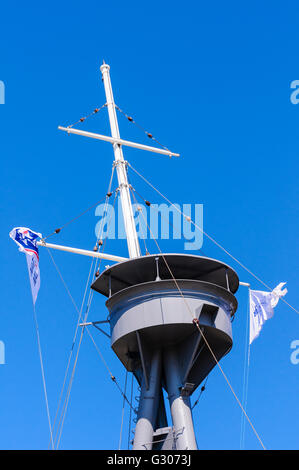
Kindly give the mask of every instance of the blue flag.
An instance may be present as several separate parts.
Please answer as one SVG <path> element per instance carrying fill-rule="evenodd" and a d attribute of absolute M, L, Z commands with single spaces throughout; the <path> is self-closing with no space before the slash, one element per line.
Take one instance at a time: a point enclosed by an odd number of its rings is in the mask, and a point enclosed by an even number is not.
<path fill-rule="evenodd" d="M 33 300 L 34 305 L 35 304 L 40 285 L 39 257 L 39 254 L 37 244 L 37 238 L 43 238 L 41 234 L 33 231 L 25 227 L 15 227 L 9 234 L 12 239 L 16 242 L 19 247 L 20 251 L 25 253 L 27 262 L 29 276 Z"/>

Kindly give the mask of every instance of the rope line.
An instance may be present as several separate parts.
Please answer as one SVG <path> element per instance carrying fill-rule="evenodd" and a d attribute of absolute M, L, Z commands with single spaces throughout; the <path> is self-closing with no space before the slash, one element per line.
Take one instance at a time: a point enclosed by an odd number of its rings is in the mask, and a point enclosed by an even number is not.
<path fill-rule="evenodd" d="M 112 381 L 114 382 L 118 389 L 121 394 L 128 404 L 130 406 L 131 410 L 135 411 L 133 407 L 132 402 L 129 401 L 126 395 L 122 390 L 116 379 L 116 378 L 112 373 L 109 367 L 97 345 L 94 340 L 88 328 L 86 326 L 86 330 L 90 337 L 99 355 L 109 374 Z M 97 264 L 97 271 L 96 275 L 98 275 L 102 260 L 103 259 L 99 259 L 95 261 L 99 264 Z M 113 204 L 113 208 L 115 206 L 116 200 L 119 193 L 118 190 L 115 190 L 115 196 Z M 107 240 L 107 238 L 106 237 L 102 246 L 102 251 L 104 251 Z M 108 222 L 107 226 L 107 230 L 109 230 L 110 223 L 112 218 L 112 213 L 111 216 Z M 112 182 L 112 176 L 110 180 L 109 186 L 111 186 Z M 101 231 L 101 235 L 102 237 L 102 233 L 104 225 L 102 225 Z M 103 218 L 102 221 L 103 223 Z"/>
<path fill-rule="evenodd" d="M 145 240 L 146 236 L 144 233 L 142 225 L 141 224 L 142 237 L 144 244 L 145 251 L 146 255 L 149 254 L 150 254 L 148 250 L 147 245 Z M 133 187 L 131 187 L 131 190 L 132 196 L 134 200 L 137 207 L 138 212 L 140 212 L 138 204 L 138 202 L 135 196 Z M 142 210 L 141 207 L 140 209 Z"/>
<path fill-rule="evenodd" d="M 92 268 L 95 261 L 95 266 L 93 276 L 95 275 L 96 266 L 96 262 L 94 259 L 92 260 L 87 280 L 84 294 L 80 311 L 78 308 L 58 268 L 58 267 L 54 261 L 53 257 L 50 252 L 51 258 L 57 271 L 70 298 L 78 314 L 77 324 L 72 344 L 68 362 L 65 374 L 63 385 L 61 392 L 58 406 L 56 414 L 57 415 L 60 405 L 66 381 L 71 360 L 73 353 L 79 325 L 80 319 L 82 322 L 82 312 L 84 304 Z M 84 332 L 84 327 L 81 331 L 81 335 L 76 357 L 66 395 L 61 412 L 56 434 L 55 439 L 57 439 L 57 449 L 60 440 L 64 421 L 68 404 L 74 375 L 78 356 L 80 347 L 82 340 L 82 332 Z M 112 172 L 105 200 L 105 210 L 107 209 L 108 201 L 111 194 L 111 187 L 113 179 L 114 169 L 112 167 Z M 86 313 L 86 319 L 89 310 L 92 298 L 93 293 L 90 292 L 88 297 Z M 100 232 L 100 236 L 102 236 L 103 224 L 103 219 L 102 221 Z M 60 426 L 60 432 L 58 431 Z"/>
<path fill-rule="evenodd" d="M 42 355 L 40 338 L 39 329 L 36 313 L 35 306 L 33 303 L 33 313 L 34 321 L 36 332 L 38 347 L 41 371 L 43 387 L 45 399 L 47 416 L 50 434 L 50 438 L 51 442 L 52 450 L 54 450 L 53 433 L 51 423 L 49 408 L 48 398 L 46 384 Z"/>
<path fill-rule="evenodd" d="M 115 104 L 115 108 L 122 114 L 127 118 L 127 120 L 133 124 L 141 130 L 147 135 L 147 137 L 154 141 L 161 147 L 165 150 L 169 151 L 169 149 L 158 141 L 151 133 L 147 131 L 130 116 L 128 115 L 121 109 L 116 105 Z"/>
<path fill-rule="evenodd" d="M 61 273 L 51 253 L 48 248 L 48 252 L 54 265 L 65 288 L 78 314 L 78 317 L 74 336 L 69 356 L 64 378 L 63 384 L 60 395 L 55 417 L 55 423 L 57 418 L 64 390 L 69 369 L 73 353 L 79 325 L 80 319 L 82 322 L 82 312 L 85 300 L 90 277 L 92 269 L 94 263 L 94 259 L 92 260 L 89 272 L 81 305 L 81 309 L 79 310 L 68 288 L 66 283 L 63 278 Z M 66 396 L 63 406 L 57 428 L 57 431 L 55 436 L 55 440 L 59 439 L 58 438 L 59 427 L 61 426 L 61 421 L 65 416 L 68 400 Z M 109 182 L 108 191 L 105 198 L 105 210 L 106 210 L 113 180 L 114 168 L 112 168 L 112 172 L 111 177 Z M 68 397 L 70 393 L 70 387 L 68 387 L 67 392 Z M 102 223 L 100 232 L 102 235 L 103 225 Z M 89 297 L 90 300 L 90 294 Z M 61 431 L 60 434 L 61 437 Z"/>
<path fill-rule="evenodd" d="M 155 206 L 154 204 L 153 204 L 142 196 L 136 189 L 136 188 L 131 185 L 133 187 L 131 188 L 139 197 L 139 198 L 143 200 L 143 201 L 147 206 L 154 207 L 154 209 L 158 210 Z M 172 228 L 172 229 L 174 233 L 175 228 L 174 224 L 168 219 L 163 215 L 163 212 L 160 212 L 161 219 L 165 220 Z M 182 234 L 183 239 L 187 242 L 191 240 L 187 239 L 184 234 Z M 200 251 L 204 256 L 208 257 L 207 256 L 200 247 Z M 135 199 L 136 201 L 136 198 Z"/>
<path fill-rule="evenodd" d="M 125 397 L 123 400 L 122 412 L 121 421 L 120 434 L 119 441 L 119 445 L 118 450 L 122 449 L 121 448 L 122 438 L 123 425 L 124 419 L 125 402 Z M 124 393 L 125 394 L 126 394 L 127 384 L 128 371 L 126 370 L 125 378 Z"/>
<path fill-rule="evenodd" d="M 80 336 L 75 359 L 70 379 L 66 396 L 61 417 L 61 422 L 59 434 L 56 444 L 56 450 L 58 450 L 62 434 L 65 419 L 68 406 L 69 402 L 70 395 L 73 382 L 76 368 L 77 364 L 83 336 L 84 332 L 84 328 L 83 326 Z M 86 310 L 86 315 L 85 313 L 84 322 L 85 320 L 86 322 L 89 311 L 90 304 L 89 304 Z"/>
<path fill-rule="evenodd" d="M 64 402 L 63 409 L 60 419 L 61 424 L 60 427 L 60 431 L 56 447 L 58 450 L 59 443 L 61 438 L 63 426 L 65 418 L 70 396 L 72 386 L 73 382 L 80 349 L 84 332 L 85 330 L 85 326 L 83 326 L 81 332 L 78 346 L 76 356 L 73 367 L 72 373 L 70 379 L 66 397 Z M 107 209 L 109 197 L 111 196 L 111 188 L 113 179 L 114 171 L 114 167 L 113 165 L 111 175 L 106 196 L 104 211 L 108 210 Z M 86 312 L 82 323 L 86 323 L 91 304 L 93 297 L 94 292 L 90 291 L 87 303 Z M 102 237 L 104 226 L 104 219 L 102 219 L 100 227 L 99 234 L 97 241 L 99 241 Z M 93 278 L 96 272 L 97 266 L 97 261 L 96 259 L 93 274 Z M 76 328 L 76 334 L 79 327 L 79 321 L 81 317 L 80 313 L 79 316 Z M 83 304 L 82 302 L 81 313 L 82 311 Z M 91 266 L 93 266 L 93 259 Z M 89 277 L 87 282 L 89 284 Z"/>
<path fill-rule="evenodd" d="M 94 260 L 92 260 L 88 277 L 86 284 L 82 302 L 81 309 L 79 310 L 63 277 L 49 249 L 47 248 L 49 255 L 54 266 L 65 288 L 68 295 L 78 314 L 78 317 L 75 331 L 70 351 L 66 369 L 64 377 L 63 383 L 58 402 L 57 408 L 53 425 L 53 430 L 54 430 L 59 411 L 67 378 L 70 365 L 75 345 L 80 320 L 82 320 L 82 311 L 85 300 L 91 272 L 92 267 Z M 56 441 L 57 435 L 61 420 L 61 416 L 60 418 L 54 440 Z"/>
<path fill-rule="evenodd" d="M 58 449 L 59 443 L 61 438 L 64 422 L 66 415 L 72 386 L 79 353 L 83 336 L 84 330 L 83 332 L 83 328 L 80 333 L 80 337 L 74 362 L 69 382 L 60 417 L 56 437 L 57 437 L 56 444 L 56 449 Z M 77 335 L 79 328 L 79 322 L 81 317 L 82 309 L 79 313 L 74 339 L 72 344 L 70 358 L 72 357 L 74 351 L 75 343 Z M 87 304 L 86 313 L 83 321 L 86 321 L 90 306 L 90 295 Z"/>
<path fill-rule="evenodd" d="M 95 341 L 87 325 L 86 327 L 86 331 L 94 345 L 97 352 L 100 357 L 112 380 L 115 383 L 119 390 L 122 396 L 123 396 L 130 407 L 132 411 L 136 411 L 132 405 L 132 399 L 130 402 L 128 399 L 125 394 L 124 394 L 115 377 L 109 367 Z M 62 277 L 60 272 L 60 277 L 67 292 L 70 297 L 73 304 L 78 314 L 82 314 L 81 313 L 74 300 L 70 293 L 70 291 Z M 74 339 L 73 341 L 71 350 L 73 351 L 74 345 Z M 83 323 L 83 321 L 82 316 L 80 316 L 80 317 Z"/>
<path fill-rule="evenodd" d="M 99 200 L 95 203 L 90 206 L 85 210 L 78 214 L 78 215 L 71 219 L 60 227 L 56 229 L 48 235 L 41 240 L 45 240 L 55 234 L 61 233 L 59 232 L 64 228 L 77 220 L 84 215 L 93 208 L 102 202 L 106 199 L 107 195 L 106 196 Z"/>
<path fill-rule="evenodd" d="M 250 357 L 249 331 L 250 315 L 250 302 L 249 298 L 250 294 L 250 290 L 248 287 L 248 302 L 247 307 L 246 326 L 244 354 L 244 362 L 243 385 L 243 396 L 242 400 L 244 409 L 247 410 L 248 390 L 249 369 Z M 245 445 L 245 432 L 246 428 L 245 427 L 246 423 L 242 414 L 241 419 L 240 442 L 240 449 L 243 450 Z"/>
<path fill-rule="evenodd" d="M 190 307 L 188 302 L 179 286 L 179 285 L 173 274 L 165 257 L 160 248 L 158 243 L 156 239 L 154 238 L 157 247 L 174 282 L 191 316 L 193 322 L 199 331 L 202 337 L 214 360 L 217 365 L 235 398 L 250 425 L 261 445 L 264 450 L 266 449 L 260 437 L 247 414 L 243 407 L 232 386 L 213 351 L 202 330 L 199 325 L 198 319 L 194 315 Z M 145 221 L 150 231 L 151 230 L 146 220 Z"/>
<path fill-rule="evenodd" d="M 104 252 L 106 245 L 108 237 L 109 229 L 113 214 L 113 211 L 111 211 L 111 214 L 107 224 L 107 236 L 104 240 L 103 244 L 102 245 L 102 252 Z M 112 207 L 114 209 L 118 195 L 119 195 L 119 189 L 117 188 L 114 192 L 115 195 Z M 98 267 L 97 271 L 99 274 L 99 272 L 103 259 L 99 258 L 101 259 L 98 259 Z M 102 226 L 102 230 L 101 235 L 98 239 L 99 240 L 102 238 L 103 228 Z M 104 214 L 105 214 L 107 209 L 108 203 L 105 209 L 104 207 Z M 102 218 L 102 222 L 104 219 L 105 218 Z"/>
<path fill-rule="evenodd" d="M 67 390 L 58 425 L 55 438 L 57 450 L 61 439 L 62 431 L 67 409 L 76 366 L 83 335 L 85 328 L 96 349 L 112 380 L 116 385 L 121 394 L 130 407 L 130 410 L 135 411 L 131 403 L 128 399 L 126 395 L 122 390 L 115 377 L 112 373 L 109 367 L 88 328 L 89 327 L 83 327 L 82 329 L 76 356 L 69 384 Z M 63 277 L 49 250 L 48 249 L 49 254 L 70 299 L 78 314 L 78 319 L 76 327 L 76 331 L 73 339 L 69 358 L 66 370 L 63 384 L 56 413 L 55 420 L 56 421 L 65 386 L 72 355 L 73 353 L 80 320 L 82 321 L 82 311 L 85 300 L 88 285 L 94 261 L 96 261 L 93 271 L 93 277 L 95 272 L 99 267 L 102 260 L 92 260 L 90 269 L 83 298 L 81 309 L 79 310 Z M 85 318 L 82 322 L 86 323 L 87 315 L 91 305 L 91 301 L 93 297 L 93 291 L 91 291 L 88 298 Z M 100 235 L 98 241 L 102 235 L 104 225 L 102 219 L 102 225 L 99 231 Z M 109 185 L 109 190 L 111 187 L 113 177 L 113 173 L 112 173 Z M 119 191 L 115 191 L 114 206 Z M 102 247 L 104 249 L 106 238 Z M 108 202 L 108 198 L 106 201 L 106 209 Z M 111 218 L 108 223 L 109 226 Z"/>
<path fill-rule="evenodd" d="M 113 165 L 110 179 L 108 187 L 108 190 L 105 196 L 93 204 L 83 211 L 79 213 L 79 214 L 68 221 L 60 227 L 56 229 L 51 233 L 47 236 L 41 240 L 45 240 L 51 236 L 55 234 L 58 234 L 64 228 L 77 220 L 84 215 L 93 208 L 104 201 L 106 205 L 108 198 L 112 197 L 113 191 L 111 193 L 111 188 L 114 174 L 115 166 Z"/>
<path fill-rule="evenodd" d="M 165 200 L 172 206 L 204 235 L 211 241 L 219 248 L 223 251 L 232 259 L 251 275 L 265 287 L 271 291 L 274 290 L 269 286 L 261 279 L 256 275 L 240 261 L 236 258 L 221 245 L 213 238 L 193 221 L 190 217 L 185 214 L 174 204 L 164 195 L 155 187 L 142 175 L 128 162 L 128 166 L 141 178 L 153 189 Z M 291 305 L 281 296 L 281 300 L 286 303 L 289 307 L 299 314 L 299 311 Z"/>
<path fill-rule="evenodd" d="M 67 128 L 71 128 L 75 125 L 79 123 L 83 122 L 90 117 L 96 114 L 100 111 L 105 107 L 107 106 L 107 103 L 106 103 L 99 108 L 96 108 L 90 113 L 86 116 L 84 117 L 82 117 L 74 123 L 68 126 L 67 127 Z"/>
<path fill-rule="evenodd" d="M 209 375 L 208 375 L 205 380 L 204 385 L 202 386 L 198 397 L 194 403 L 191 408 L 192 411 L 194 407 L 197 406 L 198 403 L 201 396 L 204 391 L 205 391 L 207 382 L 209 377 Z"/>
<path fill-rule="evenodd" d="M 130 441 L 131 441 L 130 437 L 131 433 L 132 415 L 132 407 L 130 407 L 129 416 L 129 420 L 128 437 L 127 450 L 129 450 L 130 446 Z M 133 382 L 134 376 L 132 372 L 131 388 L 131 392 L 130 399 L 132 405 L 133 399 L 133 387 L 134 383 Z"/>

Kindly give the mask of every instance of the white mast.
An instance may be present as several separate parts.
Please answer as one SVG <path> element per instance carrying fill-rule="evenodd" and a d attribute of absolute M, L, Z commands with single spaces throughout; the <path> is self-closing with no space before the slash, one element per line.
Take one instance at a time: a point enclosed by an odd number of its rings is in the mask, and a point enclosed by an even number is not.
<path fill-rule="evenodd" d="M 130 258 L 135 258 L 140 256 L 140 248 L 134 219 L 127 174 L 126 163 L 123 156 L 122 147 L 120 144 L 114 143 L 113 146 L 115 158 L 114 164 L 115 164 L 117 173 L 121 203 L 127 240 L 129 254 Z M 106 101 L 109 117 L 112 138 L 120 139 L 119 129 L 118 124 L 109 71 L 111 67 L 107 64 L 104 63 L 100 68 L 102 74 L 106 96 Z"/>
<path fill-rule="evenodd" d="M 127 146 L 164 155 L 179 157 L 179 154 L 172 152 L 167 149 L 162 149 L 141 144 L 121 139 L 119 131 L 118 123 L 112 89 L 109 70 L 110 66 L 104 62 L 100 68 L 102 75 L 106 97 L 106 104 L 108 111 L 111 133 L 111 137 L 104 136 L 100 134 L 80 130 L 69 127 L 58 126 L 59 129 L 68 133 L 76 134 L 92 138 L 109 142 L 113 145 L 115 159 L 114 163 L 117 173 L 121 203 L 128 248 L 130 258 L 136 258 L 141 256 L 139 242 L 135 224 L 133 211 L 130 194 L 130 190 L 127 177 L 127 163 L 124 159 L 123 155 L 122 146 Z"/>

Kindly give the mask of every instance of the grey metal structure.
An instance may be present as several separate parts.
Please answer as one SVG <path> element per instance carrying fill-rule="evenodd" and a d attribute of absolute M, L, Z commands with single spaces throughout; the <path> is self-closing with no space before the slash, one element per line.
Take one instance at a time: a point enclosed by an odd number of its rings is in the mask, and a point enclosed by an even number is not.
<path fill-rule="evenodd" d="M 109 311 L 109 318 L 111 333 L 111 347 L 127 370 L 133 372 L 141 388 L 138 414 L 133 447 L 134 450 L 158 448 L 157 441 L 165 448 L 183 449 L 197 449 L 189 398 L 215 365 L 215 361 L 193 320 L 194 316 L 198 320 L 200 328 L 218 361 L 232 348 L 231 319 L 237 308 L 237 303 L 234 293 L 238 290 L 239 282 L 237 274 L 228 266 L 222 262 L 204 257 L 181 254 L 160 254 L 140 257 L 116 264 L 106 269 L 95 281 L 91 288 L 108 297 L 106 304 Z M 167 390 L 172 418 L 172 427 L 168 426 L 162 389 Z"/>

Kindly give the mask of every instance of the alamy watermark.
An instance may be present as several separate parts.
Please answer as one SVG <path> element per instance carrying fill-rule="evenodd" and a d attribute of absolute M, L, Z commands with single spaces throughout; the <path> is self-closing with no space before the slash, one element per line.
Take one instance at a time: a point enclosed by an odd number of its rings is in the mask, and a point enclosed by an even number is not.
<path fill-rule="evenodd" d="M 299 340 L 293 340 L 290 345 L 290 348 L 294 350 L 291 354 L 290 359 L 291 363 L 295 365 L 299 364 Z"/>
<path fill-rule="evenodd" d="M 5 363 L 5 346 L 3 341 L 0 341 L 0 365 L 6 364 Z"/>
<path fill-rule="evenodd" d="M 293 351 L 290 356 L 290 360 L 293 365 L 295 365 L 299 364 L 299 340 L 293 340 L 290 345 L 290 347 Z M 290 96 L 290 100 L 292 104 L 297 105 L 299 102 L 299 80 L 293 80 L 290 85 L 290 88 L 295 91 L 292 91 Z"/>
<path fill-rule="evenodd" d="M 0 104 L 5 104 L 5 86 L 4 82 L 0 80 Z"/>
<path fill-rule="evenodd" d="M 160 204 L 152 204 L 149 206 L 142 204 L 133 204 L 133 213 L 137 234 L 140 239 L 184 240 L 184 250 L 197 250 L 201 248 L 203 244 L 203 234 L 201 230 L 203 229 L 203 204 L 176 204 L 168 205 L 164 203 Z M 125 239 L 126 236 L 121 207 L 121 202 L 118 198 L 118 207 L 117 214 L 112 204 L 101 204 L 96 207 L 95 215 L 100 218 L 95 227 L 95 233 L 97 238 L 106 239 Z M 191 223 L 191 218 L 194 224 Z"/>
<path fill-rule="evenodd" d="M 290 88 L 294 90 L 294 92 L 293 90 L 290 96 L 290 99 L 291 103 L 295 105 L 299 103 L 299 80 L 293 80 L 290 85 Z"/>

